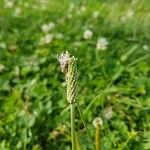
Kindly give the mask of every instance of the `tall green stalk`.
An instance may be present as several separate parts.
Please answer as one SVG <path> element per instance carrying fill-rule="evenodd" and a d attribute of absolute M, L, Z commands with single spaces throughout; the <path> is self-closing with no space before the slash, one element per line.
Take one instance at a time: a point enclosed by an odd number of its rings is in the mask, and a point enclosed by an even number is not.
<path fill-rule="evenodd" d="M 70 104 L 71 114 L 71 136 L 72 146 L 72 150 L 76 150 L 76 145 L 75 140 L 76 142 L 75 137 L 75 107 L 74 103 L 72 104 Z"/>
<path fill-rule="evenodd" d="M 100 138 L 100 125 L 97 125 L 95 131 L 95 150 L 100 150 L 100 146 L 101 144 L 100 141 L 101 143 Z"/>
<path fill-rule="evenodd" d="M 63 54 L 61 54 L 58 58 L 59 63 L 60 61 L 60 66 L 62 71 L 65 75 L 67 86 L 67 100 L 70 105 L 71 122 L 71 136 L 72 146 L 72 150 L 76 150 L 76 146 L 75 133 L 75 102 L 76 96 L 77 80 L 77 70 L 76 59 L 73 55 L 73 57 L 70 57 L 69 53 L 67 52 Z"/>

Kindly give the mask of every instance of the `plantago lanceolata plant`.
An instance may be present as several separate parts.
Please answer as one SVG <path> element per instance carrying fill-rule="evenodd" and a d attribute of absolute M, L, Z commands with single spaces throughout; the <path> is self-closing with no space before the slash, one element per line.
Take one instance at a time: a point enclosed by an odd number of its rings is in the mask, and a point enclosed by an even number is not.
<path fill-rule="evenodd" d="M 72 150 L 76 150 L 75 137 L 75 104 L 77 104 L 78 110 L 82 121 L 86 130 L 90 141 L 94 150 L 94 143 L 93 145 L 92 140 L 86 124 L 84 119 L 82 111 L 79 105 L 79 104 L 76 99 L 77 83 L 77 61 L 75 57 L 74 56 L 70 57 L 70 55 L 67 51 L 66 53 L 63 53 L 58 56 L 58 60 L 60 64 L 61 71 L 65 74 L 65 77 L 67 85 L 67 100 L 70 105 L 71 123 L 71 134 L 72 146 Z"/>
<path fill-rule="evenodd" d="M 71 58 L 68 52 L 65 53 L 62 53 L 58 58 L 58 60 L 60 64 L 61 69 L 62 71 L 65 75 L 67 86 L 67 100 L 70 105 L 70 107 L 71 113 L 70 111 L 71 117 L 71 134 L 72 146 L 72 150 L 76 150 L 75 137 L 75 103 L 76 95 L 77 79 L 77 74 L 76 59 L 73 55 Z"/>

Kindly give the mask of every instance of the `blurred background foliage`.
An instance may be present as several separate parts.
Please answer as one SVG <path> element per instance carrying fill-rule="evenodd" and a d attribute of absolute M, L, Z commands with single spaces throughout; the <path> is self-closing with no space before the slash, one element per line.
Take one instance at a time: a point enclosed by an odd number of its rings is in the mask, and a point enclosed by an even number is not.
<path fill-rule="evenodd" d="M 31 150 L 46 150 L 50 149 L 57 150 L 70 150 L 70 120 L 68 106 L 65 95 L 65 84 L 63 75 L 60 71 L 56 56 L 63 51 L 67 50 L 78 58 L 79 81 L 78 82 L 78 101 L 83 110 L 84 116 L 91 133 L 94 141 L 94 128 L 92 124 L 94 118 L 100 116 L 103 120 L 103 125 L 101 133 L 102 141 L 102 149 L 107 150 L 146 150 L 150 149 L 150 48 L 150 0 L 119 0 L 115 1 L 111 0 L 88 0 L 84 1 L 48 0 L 0 0 L 0 101 L 0 149 L 3 150 Z M 90 150 L 91 146 L 78 113 L 76 113 L 76 128 L 79 140 L 83 150 Z"/>

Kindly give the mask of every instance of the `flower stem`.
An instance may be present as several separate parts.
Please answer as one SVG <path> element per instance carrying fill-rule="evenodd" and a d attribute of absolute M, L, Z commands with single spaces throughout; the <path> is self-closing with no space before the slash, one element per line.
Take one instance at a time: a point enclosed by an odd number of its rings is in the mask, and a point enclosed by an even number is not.
<path fill-rule="evenodd" d="M 75 131 L 75 103 L 76 97 L 77 81 L 77 64 L 76 60 L 77 61 L 75 57 L 73 55 L 71 58 L 68 52 L 65 53 L 62 53 L 58 58 L 59 63 L 60 61 L 60 66 L 62 71 L 65 75 L 67 86 L 67 100 L 70 105 L 71 124 L 71 136 L 72 146 L 72 150 L 76 150 L 76 146 Z"/>
<path fill-rule="evenodd" d="M 72 146 L 72 150 L 76 150 L 75 136 L 75 103 L 71 103 L 70 105 L 71 115 L 71 136 Z"/>
<path fill-rule="evenodd" d="M 95 135 L 95 148 L 96 150 L 100 150 L 101 149 L 100 146 L 101 148 L 100 144 L 101 146 L 100 141 L 101 143 L 100 138 L 100 125 L 98 125 L 96 126 Z"/>

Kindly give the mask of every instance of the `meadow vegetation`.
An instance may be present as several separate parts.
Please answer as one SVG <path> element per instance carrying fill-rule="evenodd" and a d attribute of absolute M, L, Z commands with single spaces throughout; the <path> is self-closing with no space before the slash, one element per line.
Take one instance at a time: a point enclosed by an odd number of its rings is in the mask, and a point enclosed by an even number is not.
<path fill-rule="evenodd" d="M 70 150 L 71 146 L 70 129 L 70 117 L 68 103 L 66 99 L 66 85 L 64 76 L 60 69 L 56 55 L 66 51 L 77 58 L 78 75 L 77 100 L 79 104 L 87 126 L 94 142 L 94 136 L 95 128 L 92 123 L 95 118 L 99 117 L 103 120 L 103 124 L 101 128 L 101 146 L 102 150 L 150 150 L 150 0 L 87 0 L 83 1 L 79 0 L 75 1 L 59 0 L 0 0 L 0 150 Z M 76 133 L 78 143 L 82 150 L 91 150 L 92 146 L 86 132 L 85 127 L 77 110 L 75 115 Z"/>

